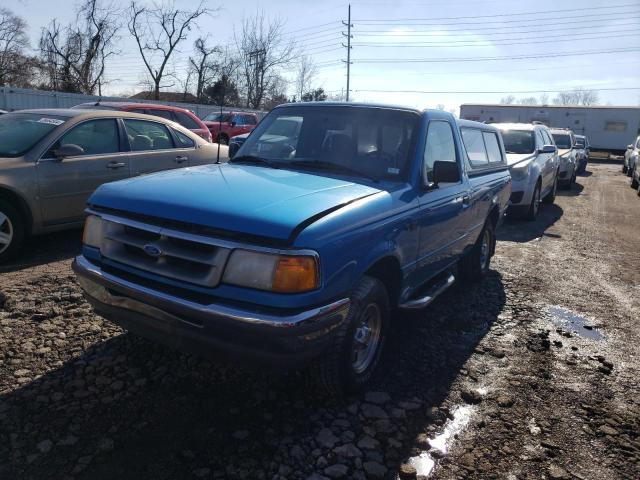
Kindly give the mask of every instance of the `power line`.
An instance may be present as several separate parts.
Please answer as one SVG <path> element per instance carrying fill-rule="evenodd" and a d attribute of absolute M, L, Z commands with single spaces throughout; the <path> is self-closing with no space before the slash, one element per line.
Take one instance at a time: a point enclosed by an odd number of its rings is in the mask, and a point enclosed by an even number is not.
<path fill-rule="evenodd" d="M 587 55 L 613 53 L 633 52 L 640 51 L 640 48 L 626 48 L 620 49 L 582 51 L 566 52 L 551 54 L 543 54 L 496 57 L 467 57 L 453 58 L 431 59 L 374 59 L 361 59 L 356 63 L 438 63 L 461 62 L 496 61 L 544 58 L 565 57 L 579 55 Z"/>
<path fill-rule="evenodd" d="M 422 23 L 375 23 L 357 22 L 358 25 L 381 26 L 391 26 L 395 27 L 402 26 L 408 27 L 415 26 L 447 26 L 472 25 L 501 24 L 499 25 L 508 24 L 531 22 L 536 20 L 540 21 L 553 20 L 558 17 L 554 16 L 550 18 L 535 18 L 516 20 L 495 20 L 493 21 L 483 20 L 471 22 L 467 22 L 455 21 L 455 23 L 432 22 L 426 23 L 420 22 Z M 622 18 L 609 19 L 612 20 L 618 20 L 628 18 L 629 13 L 630 15 L 637 14 L 637 10 L 633 10 L 629 11 L 621 12 L 606 14 L 607 13 L 578 15 L 572 16 L 572 20 L 577 19 L 596 17 L 603 20 L 609 20 L 605 17 L 617 16 Z M 411 22 L 411 20 L 407 20 L 406 22 Z M 478 17 L 470 17 L 473 18 L 480 18 Z"/>
<path fill-rule="evenodd" d="M 403 37 L 412 36 L 435 36 L 439 37 L 467 35 L 478 35 L 473 32 L 482 32 L 482 36 L 505 35 L 514 35 L 526 33 L 540 33 L 539 25 L 536 30 L 508 31 L 502 31 L 512 29 L 527 28 L 531 25 L 522 25 L 491 27 L 469 28 L 453 29 L 447 27 L 456 25 L 446 25 L 447 30 L 420 30 L 402 31 L 400 32 L 387 29 L 385 30 L 359 30 L 357 35 L 368 37 L 390 37 L 399 36 Z M 639 26 L 640 22 L 636 21 L 621 23 L 617 23 L 613 25 L 602 24 L 602 19 L 598 19 L 581 21 L 581 26 L 574 27 L 571 31 L 589 29 L 605 28 L 629 26 Z M 545 27 L 556 26 L 566 26 L 566 21 L 545 23 Z M 640 19 L 640 16 L 625 16 L 613 21 L 624 20 Z M 442 34 L 449 31 L 451 35 Z M 594 23 L 596 25 L 584 25 Z M 493 30 L 499 30 L 499 32 L 493 32 Z"/>
<path fill-rule="evenodd" d="M 615 35 L 604 35 L 579 38 L 569 35 L 570 36 L 555 37 L 549 40 L 534 41 L 528 42 L 510 42 L 508 43 L 485 40 L 481 40 L 473 42 L 450 42 L 448 43 L 438 42 L 414 44 L 396 44 L 374 43 L 359 43 L 353 45 L 361 47 L 381 47 L 385 48 L 389 47 L 398 48 L 435 48 L 484 47 L 522 45 L 529 45 L 573 41 L 580 41 L 589 40 L 640 36 L 640 33 L 626 33 Z"/>
<path fill-rule="evenodd" d="M 418 18 L 408 18 L 388 19 L 384 20 L 378 19 L 361 19 L 357 22 L 398 22 L 411 21 L 434 20 L 450 20 L 473 19 L 486 18 L 509 17 L 548 14 L 552 14 L 570 12 L 576 12 L 575 8 L 570 9 L 551 10 L 528 12 L 508 13 L 500 14 L 480 15 L 468 16 L 446 17 Z M 591 7 L 590 10 L 610 10 L 629 7 L 637 7 L 638 3 L 631 3 L 629 4 L 622 4 L 597 7 Z"/>
<path fill-rule="evenodd" d="M 508 91 L 435 91 L 413 90 L 394 90 L 372 89 L 358 89 L 353 92 L 380 93 L 390 93 L 435 94 L 516 94 L 539 93 L 550 93 L 569 92 L 573 90 L 554 89 L 550 90 L 530 90 Z M 590 88 L 590 90 L 603 91 L 617 91 L 640 90 L 640 87 L 613 87 L 611 88 Z"/>

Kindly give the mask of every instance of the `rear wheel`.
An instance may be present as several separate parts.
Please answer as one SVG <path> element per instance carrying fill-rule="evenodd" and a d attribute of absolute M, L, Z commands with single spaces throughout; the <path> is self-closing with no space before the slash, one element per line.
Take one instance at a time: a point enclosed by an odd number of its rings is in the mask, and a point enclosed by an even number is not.
<path fill-rule="evenodd" d="M 635 188 L 634 189 L 638 188 L 639 183 L 637 179 L 636 178 L 636 166 L 634 166 L 634 168 L 631 173 L 631 188 Z"/>
<path fill-rule="evenodd" d="M 309 368 L 308 372 L 314 385 L 327 393 L 334 395 L 356 391 L 366 386 L 371 379 L 379 363 L 386 340 L 390 321 L 388 293 L 380 280 L 365 275 L 356 286 L 351 296 L 351 306 L 346 319 L 335 334 L 329 347 Z"/>
<path fill-rule="evenodd" d="M 544 198 L 543 201 L 546 204 L 553 204 L 555 201 L 557 195 L 558 185 L 558 172 L 556 172 L 552 189 Z"/>
<path fill-rule="evenodd" d="M 622 173 L 625 173 L 626 175 L 627 171 L 627 167 L 628 166 L 624 165 L 622 167 Z"/>
<path fill-rule="evenodd" d="M 477 282 L 481 280 L 489 270 L 491 258 L 495 251 L 496 238 L 495 237 L 495 229 L 491 220 L 487 220 L 479 237 L 471 251 L 470 250 L 460 262 L 459 267 L 459 272 L 463 280 L 470 282 Z"/>
<path fill-rule="evenodd" d="M 24 223 L 19 213 L 11 204 L 4 200 L 0 200 L 0 262 L 3 262 L 13 257 L 22 242 L 24 235 Z"/>

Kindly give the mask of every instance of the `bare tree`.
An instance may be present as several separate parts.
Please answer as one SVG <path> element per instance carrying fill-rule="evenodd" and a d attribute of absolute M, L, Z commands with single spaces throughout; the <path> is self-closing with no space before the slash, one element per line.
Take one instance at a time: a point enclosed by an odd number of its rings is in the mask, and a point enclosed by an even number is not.
<path fill-rule="evenodd" d="M 537 105 L 537 98 L 532 96 L 530 97 L 525 97 L 518 100 L 518 103 L 522 105 Z"/>
<path fill-rule="evenodd" d="M 312 84 L 317 74 L 317 68 L 311 57 L 303 54 L 300 58 L 297 69 L 297 74 L 295 82 L 296 90 L 296 94 L 301 101 L 305 93 L 310 92 L 313 88 Z"/>
<path fill-rule="evenodd" d="M 558 95 L 554 98 L 553 103 L 557 105 L 580 105 L 589 106 L 599 104 L 599 96 L 597 92 L 598 91 L 585 89 L 581 87 L 579 87 L 569 91 L 559 92 Z"/>
<path fill-rule="evenodd" d="M 154 89 L 154 98 L 158 100 L 162 81 L 165 76 L 170 75 L 166 71 L 168 63 L 178 44 L 187 38 L 189 32 L 199 18 L 212 12 L 201 3 L 193 10 L 184 10 L 177 8 L 173 2 L 159 4 L 154 2 L 151 7 L 143 6 L 135 0 L 131 0 L 129 11 L 128 29 L 136 41 L 142 60 L 152 80 Z"/>
<path fill-rule="evenodd" d="M 88 94 L 93 94 L 96 90 L 100 91 L 104 75 L 106 58 L 116 53 L 114 49 L 114 38 L 120 27 L 118 20 L 118 13 L 113 4 L 102 5 L 101 0 L 85 0 L 78 8 L 76 23 L 63 27 L 55 20 L 43 30 L 40 42 L 41 59 L 51 88 Z"/>
<path fill-rule="evenodd" d="M 436 104 L 436 109 L 440 111 L 445 111 L 446 106 L 443 104 L 438 104 L 437 106 Z"/>
<path fill-rule="evenodd" d="M 219 65 L 212 60 L 213 56 L 221 54 L 223 50 L 218 46 L 207 46 L 207 41 L 208 37 L 199 37 L 193 45 L 197 56 L 189 58 L 190 68 L 194 73 L 196 78 L 196 97 L 200 100 L 202 100 L 204 90 L 213 80 L 218 70 Z"/>
<path fill-rule="evenodd" d="M 540 105 L 548 105 L 549 103 L 549 97 L 548 93 L 544 93 L 540 95 L 539 101 Z"/>
<path fill-rule="evenodd" d="M 294 56 L 295 48 L 292 41 L 286 41 L 282 34 L 283 22 L 279 19 L 268 21 L 264 13 L 259 11 L 254 17 L 244 19 L 242 23 L 240 38 L 236 37 L 236 42 L 241 71 L 246 92 L 246 107 L 260 108 L 266 94 L 270 90 L 278 75 L 278 69 L 289 64 Z"/>
<path fill-rule="evenodd" d="M 5 8 L 0 8 L 0 85 L 4 85 L 12 82 L 15 77 L 20 76 L 22 64 L 26 59 L 25 51 L 28 46 L 28 39 L 26 33 L 27 24 L 22 18 Z"/>
<path fill-rule="evenodd" d="M 514 104 L 516 100 L 516 97 L 513 95 L 509 95 L 507 96 L 502 98 L 500 101 L 501 104 L 505 104 L 507 105 Z"/>

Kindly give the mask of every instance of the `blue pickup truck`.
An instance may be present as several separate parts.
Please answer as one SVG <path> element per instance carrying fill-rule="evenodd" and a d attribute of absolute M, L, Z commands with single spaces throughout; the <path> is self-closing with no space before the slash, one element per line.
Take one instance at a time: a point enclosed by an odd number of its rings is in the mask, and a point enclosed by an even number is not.
<path fill-rule="evenodd" d="M 304 369 L 321 387 L 334 393 L 364 387 L 375 371 L 393 322 L 403 318 L 390 312 L 424 307 L 459 278 L 478 281 L 488 269 L 495 246 L 495 230 L 509 202 L 510 179 L 501 136 L 493 126 L 458 120 L 446 112 L 379 105 L 319 102 L 284 105 L 271 110 L 228 164 L 179 169 L 102 185 L 89 200 L 81 254 L 72 264 L 84 292 L 97 313 L 131 331 L 183 350 L 208 355 L 221 352 L 263 364 Z M 469 161 L 468 148 L 474 148 L 474 162 Z M 282 130 L 283 122 L 297 127 Z"/>

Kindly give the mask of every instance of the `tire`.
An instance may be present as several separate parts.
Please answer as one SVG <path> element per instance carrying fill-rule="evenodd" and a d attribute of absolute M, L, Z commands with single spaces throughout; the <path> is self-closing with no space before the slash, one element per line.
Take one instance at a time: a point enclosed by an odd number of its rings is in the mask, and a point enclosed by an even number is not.
<path fill-rule="evenodd" d="M 525 215 L 525 219 L 529 221 L 535 221 L 538 213 L 540 202 L 541 189 L 541 185 L 539 181 L 538 181 L 535 188 L 533 193 L 531 202 L 527 211 Z"/>
<path fill-rule="evenodd" d="M 627 173 L 627 167 L 628 166 L 624 165 L 622 167 L 622 173 L 625 174 Z"/>
<path fill-rule="evenodd" d="M 314 387 L 330 395 L 337 396 L 361 390 L 369 383 L 379 364 L 389 331 L 390 315 L 388 292 L 381 281 L 373 277 L 365 276 L 358 282 L 351 295 L 351 304 L 347 317 L 333 337 L 330 345 L 309 367 L 307 374 Z M 364 341 L 376 343 L 366 345 Z M 368 327 L 368 333 L 363 327 Z"/>
<path fill-rule="evenodd" d="M 20 246 L 24 237 L 25 227 L 24 222 L 19 212 L 9 203 L 5 200 L 0 200 L 0 264 L 13 258 L 16 252 Z"/>
<path fill-rule="evenodd" d="M 481 233 L 478 239 L 471 250 L 463 257 L 459 264 L 459 273 L 462 279 L 467 282 L 474 283 L 481 281 L 489 270 L 491 259 L 495 251 L 496 240 L 495 233 L 495 229 L 492 221 L 488 219 L 485 224 Z"/>
<path fill-rule="evenodd" d="M 631 188 L 636 189 L 638 188 L 639 184 L 638 180 L 635 177 L 635 167 L 633 171 L 632 170 L 631 181 Z"/>
<path fill-rule="evenodd" d="M 221 134 L 217 136 L 216 143 L 218 143 L 222 145 L 228 145 L 229 141 L 229 139 L 227 135 L 225 134 Z"/>
<path fill-rule="evenodd" d="M 558 173 L 557 171 L 554 180 L 554 184 L 551 192 L 546 195 L 543 199 L 544 204 L 553 204 L 555 201 L 557 195 L 558 185 Z"/>

